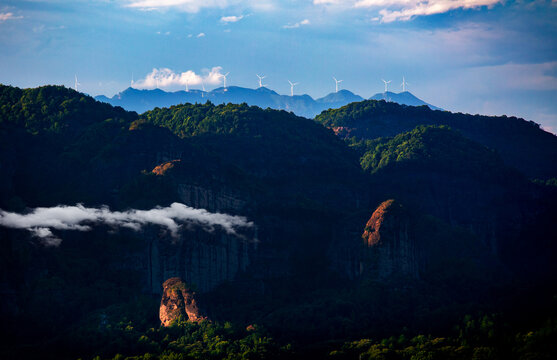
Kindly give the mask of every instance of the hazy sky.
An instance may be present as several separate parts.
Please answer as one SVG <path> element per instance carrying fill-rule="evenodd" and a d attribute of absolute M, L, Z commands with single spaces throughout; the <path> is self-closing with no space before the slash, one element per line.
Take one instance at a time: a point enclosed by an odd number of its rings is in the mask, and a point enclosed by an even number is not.
<path fill-rule="evenodd" d="M 81 91 L 94 95 L 103 94 L 111 96 L 129 86 L 133 75 L 136 88 L 158 86 L 167 90 L 184 89 L 186 81 L 191 88 L 200 88 L 202 79 L 208 90 L 218 86 L 218 74 L 230 72 L 226 84 L 248 87 L 257 87 L 256 73 L 266 75 L 265 84 L 280 93 L 289 94 L 288 80 L 300 82 L 295 92 L 320 97 L 335 90 L 332 75 L 344 81 L 341 86 L 367 98 L 384 89 L 381 79 L 392 80 L 390 89 L 398 92 L 404 75 L 409 84 L 409 90 L 425 101 L 448 110 L 472 113 L 516 115 L 542 124 L 545 129 L 557 132 L 557 1 L 439 0 L 168 0 L 0 0 L 0 82 L 21 87 L 56 84 L 74 87 L 74 74 L 78 76 Z"/>

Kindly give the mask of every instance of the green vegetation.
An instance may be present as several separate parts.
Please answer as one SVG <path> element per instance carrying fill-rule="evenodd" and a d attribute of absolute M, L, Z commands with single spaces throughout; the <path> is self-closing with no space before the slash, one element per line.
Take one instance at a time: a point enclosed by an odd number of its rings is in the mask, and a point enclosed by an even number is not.
<path fill-rule="evenodd" d="M 168 328 L 153 328 L 138 330 L 131 321 L 122 320 L 116 324 L 106 324 L 94 330 L 96 334 L 82 330 L 78 336 L 88 336 L 97 339 L 97 349 L 91 347 L 92 354 L 86 358 L 95 360 L 99 359 L 158 360 L 181 359 L 318 359 L 421 360 L 450 360 L 506 360 L 553 359 L 557 354 L 557 319 L 549 318 L 535 326 L 512 326 L 496 314 L 473 316 L 465 315 L 459 324 L 442 336 L 422 335 L 413 335 L 407 330 L 399 334 L 378 340 L 368 339 L 351 340 L 341 343 L 337 341 L 315 344 L 281 345 L 270 337 L 268 333 L 256 325 L 250 325 L 245 328 L 238 327 L 229 322 L 221 324 L 212 322 L 193 323 L 178 321 Z"/>
<path fill-rule="evenodd" d="M 438 337 L 419 335 L 411 338 L 407 338 L 404 334 L 377 341 L 366 339 L 345 343 L 340 350 L 334 350 L 329 353 L 330 359 L 401 360 L 482 360 L 517 359 L 525 360 L 529 359 L 548 360 L 557 357 L 557 346 L 554 341 L 557 337 L 557 323 L 556 319 L 551 319 L 535 330 L 515 333 L 494 317 L 488 315 L 475 319 L 469 316 L 465 317 L 462 325 L 455 327 L 458 335 L 447 337 Z"/>
<path fill-rule="evenodd" d="M 514 117 L 503 116 L 499 117 L 464 114 L 430 110 L 427 106 L 413 107 L 382 101 L 368 100 L 325 111 L 316 117 L 316 121 L 329 128 L 344 127 L 348 133 L 347 137 L 354 137 L 358 139 L 371 140 L 382 137 L 393 137 L 401 133 L 410 131 L 420 125 L 445 125 L 460 132 L 463 136 L 498 152 L 506 164 L 519 170 L 529 177 L 546 179 L 557 176 L 557 137 L 550 133 L 543 131 L 538 124 Z"/>
<path fill-rule="evenodd" d="M 421 125 L 410 131 L 396 135 L 394 138 L 382 138 L 371 140 L 363 140 L 351 139 L 351 146 L 362 154 L 360 161 L 362 168 L 370 173 L 374 173 L 382 169 L 403 166 L 408 170 L 415 169 L 437 171 L 447 171 L 455 174 L 462 173 L 480 175 L 491 172 L 495 169 L 500 169 L 505 166 L 496 153 L 477 143 L 469 140 L 445 126 L 427 126 Z"/>
<path fill-rule="evenodd" d="M 251 326 L 245 329 L 234 328 L 230 323 L 219 324 L 206 321 L 195 323 L 177 321 L 171 327 L 151 328 L 142 332 L 135 329 L 132 322 L 120 322 L 114 326 L 108 325 L 104 326 L 102 337 L 108 341 L 100 345 L 100 349 L 94 350 L 97 355 L 93 359 L 166 360 L 197 359 L 202 360 L 209 359 L 246 360 L 287 358 L 290 346 L 288 345 L 281 347 L 256 326 Z"/>
<path fill-rule="evenodd" d="M 130 121 L 138 115 L 126 111 L 121 108 L 115 108 L 107 104 L 99 103 L 90 97 L 61 86 L 46 86 L 30 89 L 23 89 L 0 85 L 0 128 L 21 127 L 33 134 L 45 132 L 58 133 L 70 133 L 75 132 L 102 119 L 119 119 Z"/>
<path fill-rule="evenodd" d="M 296 116 L 290 113 L 240 104 L 215 105 L 208 103 L 201 105 L 185 104 L 162 109 L 155 109 L 141 115 L 141 119 L 132 125 L 147 123 L 166 128 L 197 148 L 201 148 L 219 158 L 223 163 L 234 166 L 247 176 L 253 178 L 249 181 L 265 192 L 265 202 L 271 208 L 298 208 L 322 211 L 324 209 L 336 211 L 335 207 L 340 209 L 354 206 L 352 202 L 347 202 L 342 193 L 351 189 L 361 189 L 365 182 L 356 154 L 328 130 L 310 120 Z M 323 179 L 328 183 L 326 187 L 321 186 Z M 329 206 L 334 202 L 335 206 Z"/>

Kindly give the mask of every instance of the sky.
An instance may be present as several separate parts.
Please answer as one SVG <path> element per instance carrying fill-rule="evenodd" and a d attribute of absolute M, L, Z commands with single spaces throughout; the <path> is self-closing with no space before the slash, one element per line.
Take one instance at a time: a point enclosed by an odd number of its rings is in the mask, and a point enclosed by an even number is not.
<path fill-rule="evenodd" d="M 557 0 L 536 1 L 470 0 L 90 0 L 0 0 L 0 83 L 23 87 L 57 84 L 74 87 L 77 74 L 79 90 L 92 95 L 114 95 L 133 84 L 137 88 L 160 88 L 171 91 L 204 87 L 208 90 L 222 85 L 222 74 L 229 73 L 226 84 L 254 88 L 258 86 L 256 74 L 265 75 L 264 85 L 282 94 L 290 94 L 288 80 L 299 83 L 295 89 L 296 94 L 309 94 L 316 99 L 336 90 L 333 76 L 343 81 L 340 86 L 366 98 L 384 90 L 382 79 L 391 80 L 389 91 L 400 92 L 403 75 L 412 93 L 427 102 L 450 111 L 476 114 L 516 116 L 535 121 L 548 131 L 557 133 Z"/>

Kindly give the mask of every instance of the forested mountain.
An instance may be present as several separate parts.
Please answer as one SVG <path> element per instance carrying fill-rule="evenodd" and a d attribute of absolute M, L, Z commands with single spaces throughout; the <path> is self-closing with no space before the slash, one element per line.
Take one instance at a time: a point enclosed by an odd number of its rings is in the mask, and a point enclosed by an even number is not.
<path fill-rule="evenodd" d="M 555 175 L 556 138 L 523 119 L 464 115 L 369 100 L 324 112 L 314 121 L 286 112 L 241 104 L 215 105 L 209 102 L 157 108 L 138 115 L 62 87 L 48 86 L 31 90 L 0 86 L 0 282 L 2 358 L 43 358 L 185 359 L 306 358 L 368 359 L 468 358 L 519 359 L 555 354 L 555 301 L 553 284 L 557 278 L 554 219 L 557 190 L 552 181 L 530 181 L 530 177 L 548 178 Z M 175 227 L 162 213 L 180 211 L 218 219 L 212 226 L 197 221 L 181 222 Z M 93 215 L 73 224 L 68 206 Z M 233 232 L 225 222 L 231 218 L 248 225 Z M 56 221 L 36 223 L 47 209 Z M 59 242 L 44 242 L 47 229 Z M 526 165 L 522 158 L 539 154 Z"/>
<path fill-rule="evenodd" d="M 519 118 L 503 116 L 499 117 L 463 114 L 432 110 L 425 106 L 416 107 L 400 105 L 392 102 L 369 100 L 344 106 L 340 108 L 326 111 L 316 117 L 316 121 L 332 129 L 342 137 L 355 137 L 359 139 L 373 139 L 381 137 L 391 137 L 403 132 L 409 131 L 419 125 L 445 125 L 459 131 L 467 138 L 497 151 L 508 165 L 521 171 L 529 177 L 546 179 L 557 177 L 557 136 L 545 131 L 536 123 Z"/>

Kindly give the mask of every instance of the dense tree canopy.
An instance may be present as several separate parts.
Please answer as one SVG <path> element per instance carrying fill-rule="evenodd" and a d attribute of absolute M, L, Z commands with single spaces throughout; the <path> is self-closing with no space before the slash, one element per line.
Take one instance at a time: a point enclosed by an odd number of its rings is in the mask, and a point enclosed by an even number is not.
<path fill-rule="evenodd" d="M 438 171 L 442 170 L 454 173 L 464 173 L 480 175 L 499 171 L 505 167 L 498 154 L 482 145 L 467 139 L 459 133 L 452 130 L 445 126 L 427 126 L 421 125 L 410 131 L 399 134 L 392 138 L 380 138 L 372 140 L 357 140 L 353 137 L 351 146 L 356 149 L 362 154 L 361 165 L 364 170 L 374 173 L 384 168 L 400 166 L 423 170 L 427 169 Z"/>
<path fill-rule="evenodd" d="M 426 106 L 415 107 L 382 101 L 368 100 L 325 111 L 316 117 L 316 121 L 335 130 L 344 136 L 370 140 L 381 137 L 393 137 L 400 133 L 409 131 L 419 125 L 446 125 L 461 132 L 467 138 L 497 151 L 508 165 L 516 168 L 532 178 L 549 178 L 557 176 L 557 136 L 542 130 L 538 124 L 520 118 L 503 116 L 498 117 L 492 116 L 472 115 L 445 111 L 431 110 Z"/>

